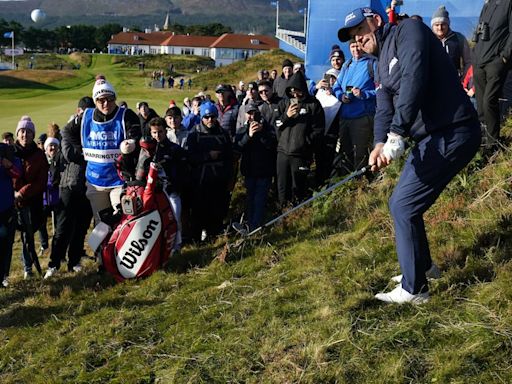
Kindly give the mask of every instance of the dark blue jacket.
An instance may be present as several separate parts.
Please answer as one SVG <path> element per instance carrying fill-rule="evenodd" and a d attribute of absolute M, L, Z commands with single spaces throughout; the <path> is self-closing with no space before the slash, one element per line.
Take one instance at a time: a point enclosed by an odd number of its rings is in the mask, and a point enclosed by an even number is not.
<path fill-rule="evenodd" d="M 433 132 L 448 129 L 461 123 L 477 122 L 476 113 L 461 85 L 455 68 L 439 41 L 426 25 L 414 19 L 403 20 L 398 26 L 386 24 L 376 31 L 380 52 L 376 81 L 379 85 L 377 89 L 377 108 L 374 129 L 374 143 L 382 143 L 386 141 L 387 133 L 391 131 L 405 137 L 409 136 L 418 140 Z M 420 112 L 424 124 L 414 124 Z"/>
<path fill-rule="evenodd" d="M 15 170 L 9 170 L 3 167 L 1 163 L 0 164 L 0 213 L 12 208 L 14 204 L 14 196 L 13 179 L 14 175 L 12 171 Z M 0 142 L 0 161 L 4 157 L 11 161 L 14 167 L 17 174 L 21 173 L 21 163 L 20 158 L 14 157 L 14 153 L 13 149 L 6 144 Z"/>

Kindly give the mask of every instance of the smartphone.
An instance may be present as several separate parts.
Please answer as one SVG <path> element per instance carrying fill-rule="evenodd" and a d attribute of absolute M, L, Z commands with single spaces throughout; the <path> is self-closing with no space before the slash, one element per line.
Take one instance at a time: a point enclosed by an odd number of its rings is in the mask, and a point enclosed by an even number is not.
<path fill-rule="evenodd" d="M 331 75 L 325 74 L 324 75 L 323 80 L 324 80 L 329 83 L 330 83 Z"/>
<path fill-rule="evenodd" d="M 347 94 L 352 93 L 353 86 L 351 86 L 347 85 L 345 88 Z"/>
<path fill-rule="evenodd" d="M 297 98 L 290 98 L 290 105 L 296 104 L 300 103 L 299 102 Z"/>

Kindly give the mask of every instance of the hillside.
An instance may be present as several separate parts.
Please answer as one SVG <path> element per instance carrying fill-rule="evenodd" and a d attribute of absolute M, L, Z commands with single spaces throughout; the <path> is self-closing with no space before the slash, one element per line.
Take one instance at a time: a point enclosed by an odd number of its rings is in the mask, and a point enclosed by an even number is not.
<path fill-rule="evenodd" d="M 467 384 L 512 382 L 512 226 L 511 184 L 512 120 L 503 129 L 505 144 L 489 162 L 478 156 L 454 179 L 425 216 L 433 260 L 442 268 L 443 277 L 431 285 L 432 301 L 422 306 L 388 306 L 373 300 L 373 295 L 390 285 L 389 277 L 399 272 L 394 251 L 392 221 L 386 204 L 400 172 L 401 163 L 394 163 L 371 182 L 365 179 L 351 182 L 284 221 L 269 231 L 242 242 L 235 234 L 201 246 L 184 248 L 181 259 L 173 261 L 168 272 L 161 271 L 146 279 L 115 284 L 110 277 L 98 274 L 91 260 L 86 263 L 85 271 L 78 275 L 62 273 L 49 281 L 22 281 L 18 245 L 13 255 L 12 287 L 0 290 L 0 383 L 8 383 L 351 383 L 442 383 Z M 108 55 L 94 56 L 90 69 L 100 69 L 134 99 L 139 96 L 139 88 L 127 81 L 134 73 L 110 64 Z M 70 94 L 56 89 L 46 93 L 62 99 Z M 245 76 L 241 72 L 225 81 L 232 83 Z M 28 108 L 40 96 L 26 100 Z M 0 109 L 6 98 L 0 94 Z"/>
<path fill-rule="evenodd" d="M 275 10 L 267 0 L 216 0 L 212 1 L 200 0 L 137 0 L 128 2 L 119 0 L 112 0 L 107 2 L 99 0 L 69 0 L 64 2 L 59 0 L 28 0 L 26 1 L 0 1 L 0 17 L 9 20 L 16 20 L 27 26 L 34 25 L 30 20 L 30 11 L 36 8 L 42 8 L 47 14 L 47 18 L 38 27 L 49 28 L 62 25 L 85 24 L 98 25 L 113 22 L 129 27 L 136 26 L 143 28 L 153 28 L 155 24 L 162 26 L 167 12 L 170 12 L 171 23 L 190 24 L 201 24 L 213 22 L 219 22 L 230 26 L 235 30 L 241 32 L 272 32 L 275 28 Z M 297 11 L 306 7 L 307 0 L 280 0 L 283 26 L 300 28 L 302 17 Z"/>

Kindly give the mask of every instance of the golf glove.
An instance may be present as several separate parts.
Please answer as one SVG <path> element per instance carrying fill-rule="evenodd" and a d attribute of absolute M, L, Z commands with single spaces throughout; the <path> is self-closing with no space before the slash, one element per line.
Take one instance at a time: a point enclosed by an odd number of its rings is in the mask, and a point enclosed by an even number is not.
<path fill-rule="evenodd" d="M 397 159 L 403 155 L 405 151 L 405 143 L 403 137 L 395 133 L 390 132 L 387 136 L 387 140 L 382 149 L 382 153 L 386 158 L 389 161 Z"/>

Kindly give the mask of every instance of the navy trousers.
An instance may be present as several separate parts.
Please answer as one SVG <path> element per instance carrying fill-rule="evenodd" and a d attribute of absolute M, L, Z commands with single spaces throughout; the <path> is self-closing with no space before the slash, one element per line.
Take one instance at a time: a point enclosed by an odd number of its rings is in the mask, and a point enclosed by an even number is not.
<path fill-rule="evenodd" d="M 423 213 L 427 211 L 455 175 L 467 165 L 477 152 L 481 139 L 479 124 L 475 119 L 464 124 L 438 132 L 433 133 L 422 140 L 413 148 L 407 159 L 399 180 L 388 203 L 394 221 L 396 242 L 396 249 L 401 270 L 403 275 L 402 282 L 402 288 L 412 294 L 429 291 L 425 273 L 432 264 L 423 218 Z"/>

